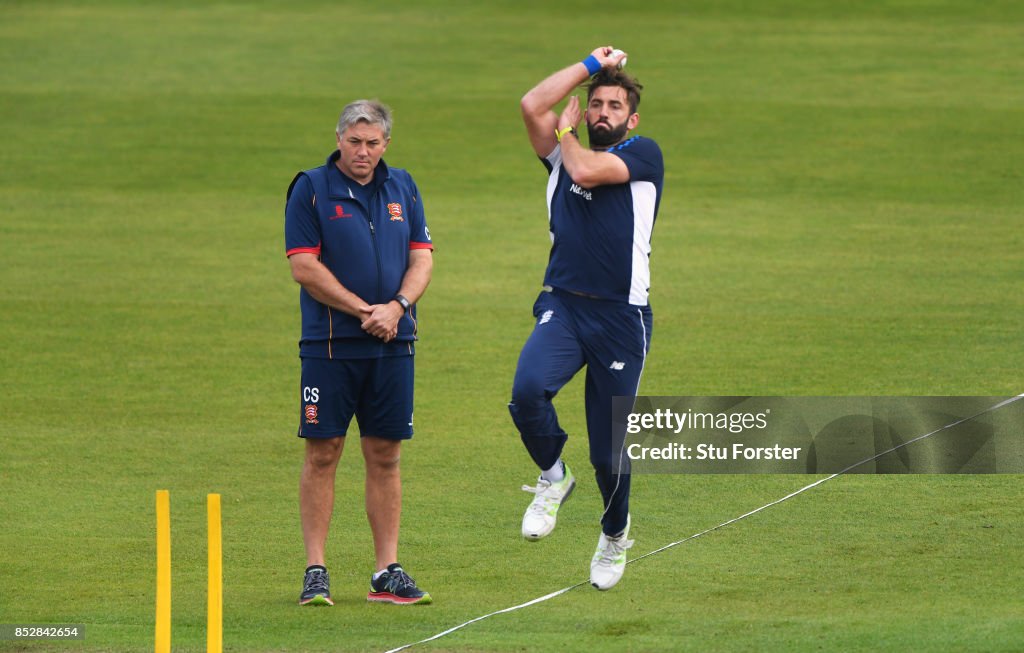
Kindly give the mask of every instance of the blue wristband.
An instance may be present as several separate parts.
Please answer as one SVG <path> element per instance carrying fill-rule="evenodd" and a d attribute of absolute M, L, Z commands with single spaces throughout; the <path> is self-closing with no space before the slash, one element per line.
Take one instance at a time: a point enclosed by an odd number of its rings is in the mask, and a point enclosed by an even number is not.
<path fill-rule="evenodd" d="M 601 70 L 602 66 L 601 64 L 594 55 L 589 55 L 586 59 L 582 61 L 583 65 L 587 68 L 588 74 L 592 76 Z"/>

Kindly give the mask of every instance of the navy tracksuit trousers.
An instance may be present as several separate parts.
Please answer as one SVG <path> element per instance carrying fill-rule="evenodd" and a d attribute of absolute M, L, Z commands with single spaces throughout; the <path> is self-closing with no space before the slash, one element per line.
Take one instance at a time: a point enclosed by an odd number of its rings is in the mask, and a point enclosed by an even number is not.
<path fill-rule="evenodd" d="M 630 477 L 628 473 L 617 474 L 617 458 L 623 454 L 613 446 L 612 419 L 612 396 L 636 396 L 651 338 L 652 313 L 649 307 L 584 297 L 557 289 L 542 292 L 534 305 L 535 326 L 520 354 L 509 407 L 512 418 L 531 457 L 542 470 L 551 468 L 560 456 L 568 434 L 560 427 L 552 401 L 562 387 L 586 365 L 585 402 L 591 462 L 606 509 L 601 520 L 603 533 L 616 536 L 625 529 L 629 508 Z"/>

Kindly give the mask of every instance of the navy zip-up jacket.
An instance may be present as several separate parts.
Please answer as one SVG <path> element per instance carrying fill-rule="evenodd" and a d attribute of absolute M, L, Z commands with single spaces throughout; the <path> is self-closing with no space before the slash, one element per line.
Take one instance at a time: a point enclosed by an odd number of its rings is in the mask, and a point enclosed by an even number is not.
<path fill-rule="evenodd" d="M 323 166 L 298 173 L 288 189 L 285 216 L 285 254 L 314 253 L 342 285 L 371 305 L 389 302 L 397 294 L 408 266 L 409 249 L 426 248 L 433 249 L 418 189 L 410 174 L 404 170 L 389 167 L 381 159 L 369 185 L 359 189 L 356 182 L 343 175 L 336 165 L 340 152 L 334 151 Z M 412 352 L 411 344 L 416 338 L 415 307 L 400 319 L 396 340 L 389 346 L 362 330 L 358 318 L 320 303 L 303 288 L 300 292 L 302 320 L 300 356 L 326 358 L 368 358 Z"/>

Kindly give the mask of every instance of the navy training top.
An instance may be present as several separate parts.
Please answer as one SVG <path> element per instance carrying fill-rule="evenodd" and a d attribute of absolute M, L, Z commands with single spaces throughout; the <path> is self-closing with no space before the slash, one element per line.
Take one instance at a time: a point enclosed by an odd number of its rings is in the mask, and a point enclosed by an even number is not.
<path fill-rule="evenodd" d="M 641 306 L 648 305 L 650 278 L 649 263 L 652 233 L 662 194 L 664 171 L 662 152 L 654 140 L 636 135 L 607 150 L 624 160 L 631 177 L 627 183 L 604 185 L 586 189 L 575 183 L 564 169 L 560 144 L 542 161 L 549 173 L 547 199 L 552 246 L 544 282 L 547 286 Z"/>
<path fill-rule="evenodd" d="M 382 159 L 376 167 L 373 179 L 363 187 L 342 173 L 336 164 L 340 154 L 334 150 L 323 166 L 298 173 L 289 186 L 285 211 L 285 248 L 288 256 L 298 253 L 314 253 L 344 287 L 371 305 L 390 302 L 398 292 L 407 269 L 410 249 L 433 248 L 418 189 L 410 174 L 402 169 L 388 167 Z M 370 358 L 413 354 L 412 342 L 416 339 L 415 306 L 400 319 L 397 337 L 388 344 L 362 330 L 359 318 L 320 303 L 302 287 L 300 294 L 302 325 L 299 356 L 322 358 Z"/>

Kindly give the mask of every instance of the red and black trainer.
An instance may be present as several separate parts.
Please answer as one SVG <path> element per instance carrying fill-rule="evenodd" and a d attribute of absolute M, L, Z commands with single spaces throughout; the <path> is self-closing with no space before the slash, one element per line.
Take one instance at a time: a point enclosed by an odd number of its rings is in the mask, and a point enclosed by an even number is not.
<path fill-rule="evenodd" d="M 371 587 L 366 600 L 373 602 L 384 602 L 402 605 L 417 604 L 428 604 L 432 602 L 431 595 L 417 587 L 416 583 L 403 569 L 399 563 L 391 563 L 385 572 L 375 579 L 371 578 Z"/>

